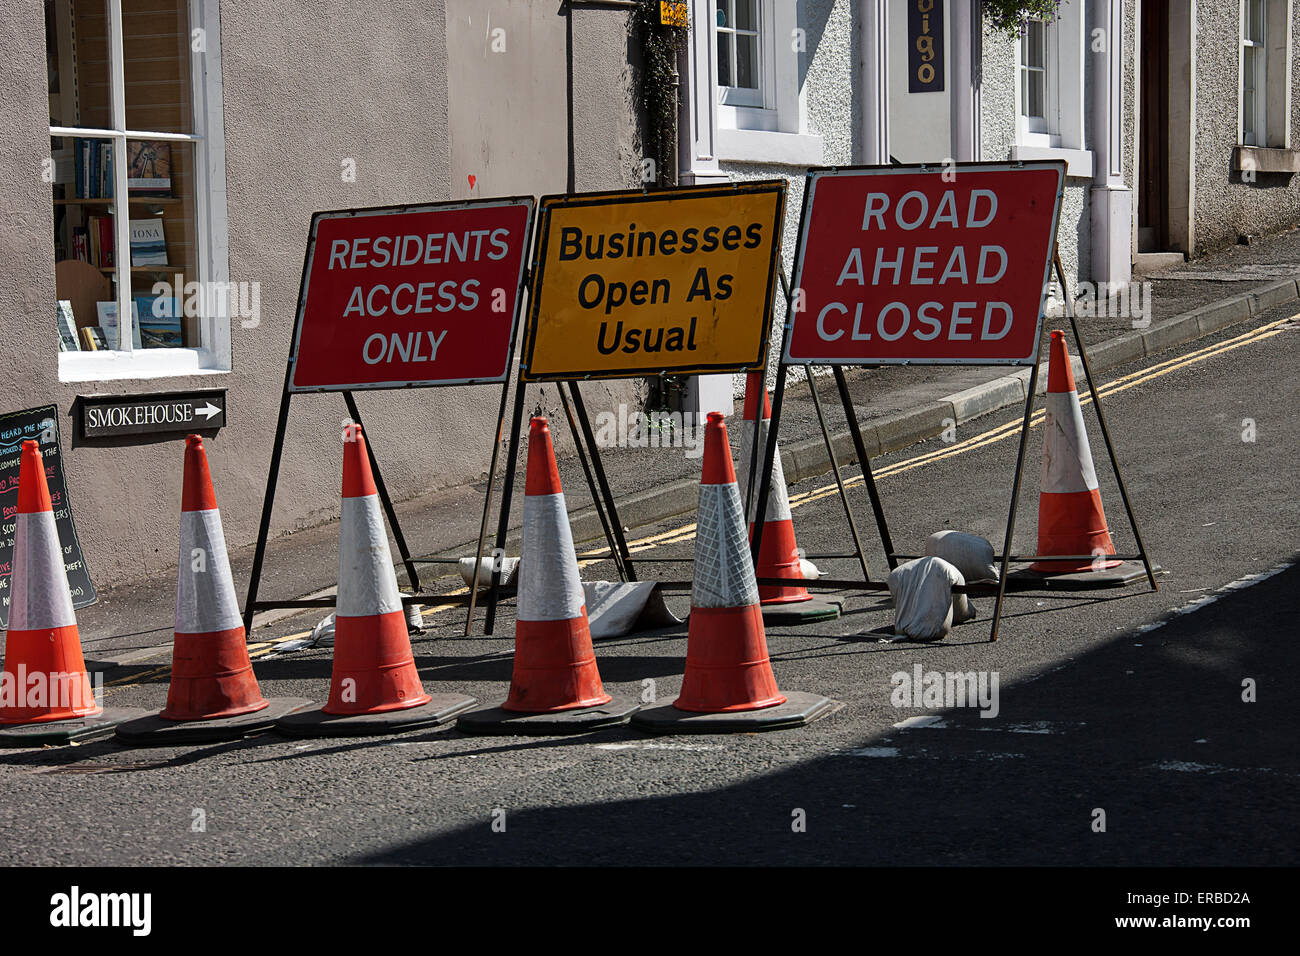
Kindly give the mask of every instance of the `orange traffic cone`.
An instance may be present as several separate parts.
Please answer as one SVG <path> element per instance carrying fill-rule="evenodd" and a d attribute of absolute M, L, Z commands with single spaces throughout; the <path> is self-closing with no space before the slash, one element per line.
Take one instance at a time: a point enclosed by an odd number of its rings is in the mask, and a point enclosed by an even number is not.
<path fill-rule="evenodd" d="M 295 736 L 359 735 L 403 731 L 444 724 L 475 702 L 471 697 L 455 694 L 430 695 L 425 692 L 414 662 L 405 615 L 390 554 L 382 512 L 360 426 L 350 423 L 344 430 L 344 454 L 339 553 L 339 582 L 337 591 L 332 676 L 328 702 L 320 709 L 289 714 L 276 722 L 277 729 Z"/>
<path fill-rule="evenodd" d="M 1058 586 L 1107 586 L 1126 583 L 1144 573 L 1140 566 L 1116 559 L 1107 561 L 1105 557 L 1116 553 L 1109 533 L 1064 333 L 1058 330 L 1051 333 L 1038 525 L 1038 556 L 1073 556 L 1075 560 L 1041 561 L 1018 573 L 1018 577 L 1051 578 Z"/>
<path fill-rule="evenodd" d="M 103 709 L 96 699 L 84 661 L 42 454 L 37 440 L 25 440 L 22 445 L 10 589 L 10 612 L 0 687 L 0 746 L 35 745 L 93 738 L 110 732 L 123 720 L 143 712 L 137 709 Z"/>
<path fill-rule="evenodd" d="M 508 698 L 501 706 L 464 713 L 457 722 L 462 731 L 486 733 L 549 733 L 585 731 L 625 723 L 638 704 L 623 698 L 616 699 L 604 690 L 596 663 L 573 540 L 547 420 L 539 416 L 531 420 L 524 500 L 513 672 Z"/>
<path fill-rule="evenodd" d="M 746 537 L 741 503 L 722 414 L 714 411 L 708 416 L 697 522 L 694 576 L 686 662 L 681 692 L 675 700 L 640 712 L 633 717 L 633 724 L 653 732 L 710 732 L 762 730 L 801 726 L 839 707 L 828 698 L 800 692 L 780 693 L 769 660 L 755 576 Z"/>
<path fill-rule="evenodd" d="M 253 672 L 227 555 L 222 525 L 201 435 L 189 435 L 186 440 L 182 493 L 176 613 L 171 679 L 165 708 L 161 712 L 119 725 L 116 736 L 124 742 L 156 744 L 206 742 L 232 740 L 270 729 L 277 719 L 309 703 L 300 698 L 264 699 Z"/>
<path fill-rule="evenodd" d="M 757 578 L 780 578 L 799 583 L 806 580 L 803 560 L 797 546 L 779 446 L 773 457 L 769 495 L 766 505 L 759 554 L 755 570 Z M 771 405 L 764 379 L 764 372 L 747 373 L 744 409 L 744 423 L 740 452 L 741 488 L 748 490 L 749 512 L 747 516 L 751 542 L 754 534 L 760 482 L 750 483 L 749 472 L 756 435 L 760 468 L 770 430 Z M 837 618 L 841 612 L 841 604 L 813 597 L 800 583 L 787 585 L 760 585 L 758 591 L 764 622 L 774 625 L 806 623 Z M 760 393 L 762 398 L 762 417 L 758 417 Z"/>

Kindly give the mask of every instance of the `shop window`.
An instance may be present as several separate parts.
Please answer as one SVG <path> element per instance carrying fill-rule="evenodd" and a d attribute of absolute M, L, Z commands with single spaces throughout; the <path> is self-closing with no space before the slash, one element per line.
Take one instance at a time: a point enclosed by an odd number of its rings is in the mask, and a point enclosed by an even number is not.
<path fill-rule="evenodd" d="M 45 0 L 57 309 L 60 380 L 69 381 L 138 378 L 225 371 L 230 369 L 223 161 L 217 0 Z"/>

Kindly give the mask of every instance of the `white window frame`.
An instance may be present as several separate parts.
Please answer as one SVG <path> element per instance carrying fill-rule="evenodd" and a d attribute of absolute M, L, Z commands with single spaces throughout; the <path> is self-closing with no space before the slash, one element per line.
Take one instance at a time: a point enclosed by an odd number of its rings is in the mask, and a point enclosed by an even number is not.
<path fill-rule="evenodd" d="M 683 157 L 682 172 L 684 182 L 705 182 L 728 178 L 718 168 L 719 161 L 799 166 L 821 165 L 824 155 L 822 136 L 806 131 L 799 88 L 799 53 L 793 47 L 797 20 L 795 0 L 757 0 L 760 38 L 759 76 L 764 98 L 762 107 L 741 106 L 727 101 L 733 98 L 718 86 L 715 0 L 691 0 L 689 59 L 690 90 L 684 98 L 688 122 L 682 128 L 690 131 L 689 155 Z"/>
<path fill-rule="evenodd" d="M 1027 29 L 1018 42 L 1017 77 L 1017 140 L 1027 145 L 1060 146 L 1060 136 L 1053 131 L 1059 128 L 1059 81 L 1056 75 L 1056 66 L 1059 61 L 1059 31 L 1052 22 L 1037 19 L 1043 26 L 1044 48 L 1043 68 L 1043 117 L 1034 117 L 1027 114 L 1028 105 L 1024 98 L 1024 73 L 1040 69 L 1026 66 Z"/>
<path fill-rule="evenodd" d="M 1247 17 L 1253 0 L 1241 0 L 1239 24 L 1240 36 L 1238 100 L 1239 124 L 1239 141 L 1242 145 L 1255 146 L 1268 146 L 1268 117 L 1269 5 L 1268 0 L 1258 0 L 1260 12 L 1260 40 L 1252 40 L 1247 37 Z M 1255 100 L 1253 116 L 1248 116 L 1245 104 L 1245 97 L 1247 73 L 1245 62 L 1247 48 L 1255 49 L 1254 86 Z"/>
<path fill-rule="evenodd" d="M 1016 41 L 1016 72 L 1014 86 L 1015 141 L 1010 150 L 1012 160 L 1061 159 L 1067 161 L 1067 177 L 1092 178 L 1093 154 L 1086 146 L 1085 137 L 1084 68 L 1087 37 L 1084 0 L 1063 0 L 1054 19 L 1046 27 L 1045 94 L 1043 123 L 1030 123 L 1024 112 L 1020 75 L 1024 41 L 1023 36 Z"/>
<path fill-rule="evenodd" d="M 126 111 L 121 0 L 105 0 L 109 34 L 108 40 L 111 129 L 51 126 L 50 136 L 79 137 L 111 141 L 113 148 L 114 196 L 113 200 L 115 265 L 120 340 L 116 351 L 58 352 L 58 372 L 61 383 L 228 373 L 232 367 L 230 317 L 225 314 L 209 314 L 206 308 L 199 321 L 201 347 L 134 350 L 132 339 L 132 300 L 126 148 L 127 140 L 142 139 L 191 143 L 193 148 L 194 182 L 193 186 L 196 275 L 186 276 L 187 281 L 197 280 L 203 290 L 225 288 L 228 281 L 228 240 L 218 0 L 188 0 L 190 35 L 202 30 L 203 52 L 191 52 L 192 132 L 183 134 L 130 130 L 126 125 Z M 185 302 L 184 290 L 175 290 L 175 297 Z"/>
<path fill-rule="evenodd" d="M 715 34 L 728 33 L 733 36 L 732 49 L 736 48 L 736 36 L 756 35 L 756 57 L 755 68 L 759 84 L 754 88 L 722 85 L 719 80 L 717 84 L 720 107 L 735 109 L 766 110 L 774 102 L 775 90 L 772 67 L 775 54 L 772 37 L 773 25 L 768 18 L 767 4 L 762 0 L 726 0 L 732 10 L 739 4 L 754 4 L 754 31 L 743 31 L 733 26 L 725 28 L 715 25 Z M 721 64 L 715 60 L 715 71 L 720 72 Z"/>

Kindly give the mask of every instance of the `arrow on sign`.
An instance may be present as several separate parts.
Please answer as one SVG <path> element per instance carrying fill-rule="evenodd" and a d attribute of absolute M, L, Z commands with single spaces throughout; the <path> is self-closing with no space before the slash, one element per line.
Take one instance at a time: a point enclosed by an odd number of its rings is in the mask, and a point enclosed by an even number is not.
<path fill-rule="evenodd" d="M 206 419 L 210 421 L 213 416 L 221 412 L 221 408 L 205 402 L 204 408 L 195 407 L 194 411 L 196 415 L 204 415 Z"/>

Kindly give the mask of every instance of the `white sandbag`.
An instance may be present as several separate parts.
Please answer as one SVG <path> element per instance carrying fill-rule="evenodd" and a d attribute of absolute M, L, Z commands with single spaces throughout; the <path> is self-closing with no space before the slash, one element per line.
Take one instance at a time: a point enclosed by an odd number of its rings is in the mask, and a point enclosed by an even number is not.
<path fill-rule="evenodd" d="M 894 569 L 888 577 L 888 584 L 894 605 L 895 618 L 894 629 L 896 633 L 921 641 L 940 640 L 948 635 L 954 622 L 954 596 L 952 587 L 965 584 L 961 571 L 940 557 L 928 556 L 907 562 Z M 969 613 L 969 606 L 963 606 L 962 613 Z"/>
<path fill-rule="evenodd" d="M 662 592 L 655 582 L 624 582 L 593 581 L 582 583 L 592 639 L 622 636 L 637 630 L 677 624 L 682 622 L 666 605 Z"/>
<path fill-rule="evenodd" d="M 999 570 L 994 557 L 994 549 L 990 542 L 981 536 L 950 530 L 943 530 L 930 535 L 925 543 L 925 555 L 939 557 L 955 567 L 963 576 L 966 582 L 997 582 L 999 575 Z"/>
<path fill-rule="evenodd" d="M 815 580 L 821 577 L 822 573 L 818 567 L 812 562 L 800 556 L 799 560 L 800 574 L 803 580 Z"/>
<path fill-rule="evenodd" d="M 335 614 L 331 613 L 315 625 L 311 633 L 308 646 L 315 647 L 330 647 L 334 646 L 335 626 Z"/>
<path fill-rule="evenodd" d="M 519 561 L 518 557 L 506 557 L 502 559 L 500 584 L 514 587 L 517 583 Z M 480 561 L 480 565 L 478 585 L 480 590 L 488 589 L 491 584 L 493 561 L 492 557 L 482 557 Z M 459 559 L 458 568 L 460 575 L 467 586 L 473 586 L 474 560 L 471 556 Z"/>

